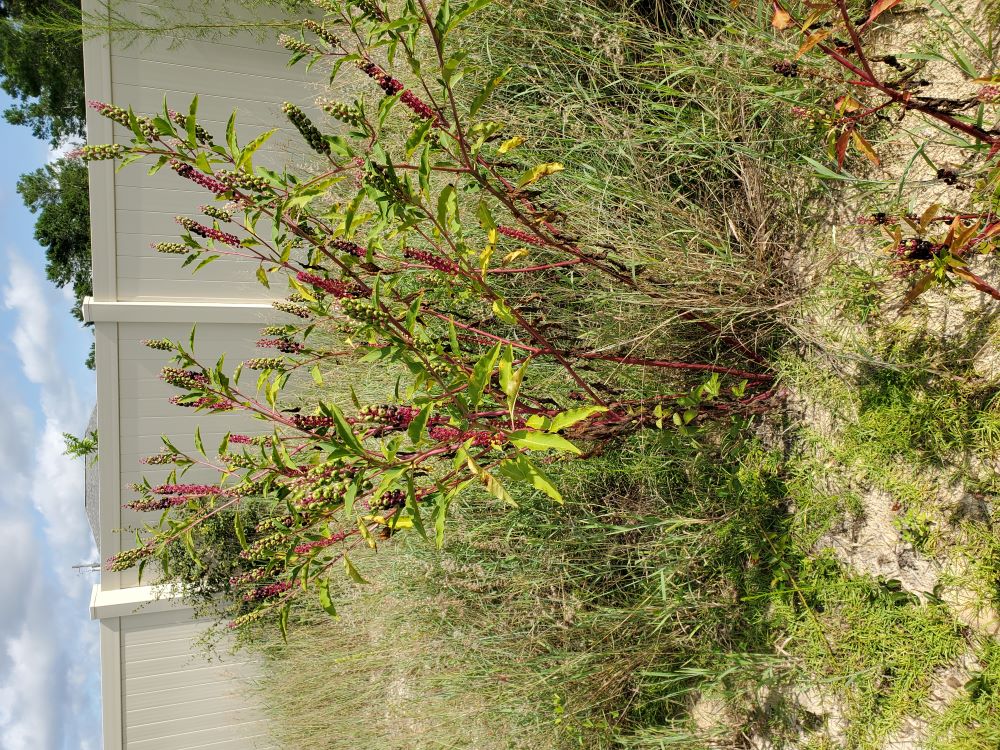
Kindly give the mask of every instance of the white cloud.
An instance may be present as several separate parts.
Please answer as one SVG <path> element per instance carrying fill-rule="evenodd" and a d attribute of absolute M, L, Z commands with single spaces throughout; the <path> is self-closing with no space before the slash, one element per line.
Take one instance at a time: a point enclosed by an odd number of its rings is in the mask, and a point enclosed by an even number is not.
<path fill-rule="evenodd" d="M 5 576 L 0 585 L 0 747 L 4 750 L 65 750 L 98 746 L 98 627 L 89 621 L 87 606 L 91 580 L 71 570 L 72 564 L 94 560 L 96 553 L 83 509 L 84 485 L 82 462 L 63 456 L 62 432 L 83 433 L 88 412 L 60 355 L 63 333 L 76 327 L 56 319 L 51 310 L 63 310 L 60 292 L 45 284 L 41 274 L 11 250 L 1 300 L 14 319 L 11 336 L 23 376 L 37 393 L 39 409 L 35 412 L 17 398 L 0 399 L 0 470 L 4 479 L 0 487 L 0 549 L 4 550 Z M 26 391 L 0 379 L 0 387 L 9 393 Z"/>

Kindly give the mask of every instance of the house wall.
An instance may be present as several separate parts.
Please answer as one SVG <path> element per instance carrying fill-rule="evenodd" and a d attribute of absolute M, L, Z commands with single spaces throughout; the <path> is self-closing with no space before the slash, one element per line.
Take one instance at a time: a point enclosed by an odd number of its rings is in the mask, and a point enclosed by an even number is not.
<path fill-rule="evenodd" d="M 193 275 L 178 256 L 159 255 L 149 244 L 178 239 L 175 214 L 198 216 L 198 207 L 214 196 L 165 168 L 151 177 L 139 162 L 117 173 L 110 161 L 90 164 L 94 294 L 85 304 L 85 316 L 94 323 L 98 388 L 99 474 L 99 545 L 104 559 L 135 543 L 127 529 L 149 519 L 120 507 L 135 496 L 126 487 L 143 476 L 161 482 L 168 472 L 138 464 L 139 457 L 158 452 L 164 433 L 181 448 L 192 448 L 196 426 L 211 458 L 226 431 L 260 432 L 266 425 L 243 416 L 206 414 L 171 405 L 167 399 L 178 392 L 157 377 L 168 356 L 138 343 L 147 337 L 187 340 L 193 324 L 197 324 L 196 355 L 212 365 L 223 352 L 230 369 L 245 357 L 267 355 L 254 347 L 260 326 L 285 320 L 268 302 L 287 293 L 281 283 L 268 291 L 255 280 L 255 263 L 223 258 Z M 196 641 L 205 626 L 181 603 L 140 585 L 134 573 L 103 571 L 91 604 L 92 617 L 100 621 L 105 748 L 109 750 L 220 750 L 264 747 L 265 728 L 259 709 L 239 689 L 253 676 L 254 664 L 237 659 L 224 664 L 207 664 Z M 84 42 L 87 97 L 146 113 L 162 111 L 164 93 L 171 108 L 186 112 L 195 93 L 199 95 L 199 122 L 223 141 L 226 121 L 234 109 L 241 144 L 270 128 L 279 129 L 254 161 L 273 168 L 312 161 L 280 110 L 282 101 L 291 101 L 310 111 L 316 94 L 338 95 L 319 88 L 326 76 L 287 66 L 288 54 L 275 45 L 276 30 L 263 41 L 247 34 L 215 41 L 169 37 L 131 42 L 104 33 Z M 91 111 L 87 122 L 89 143 L 128 142 L 128 131 Z M 139 18 L 150 5 L 112 0 L 112 11 Z M 83 0 L 84 12 L 93 15 L 108 12 L 103 0 Z M 198 470 L 186 474 L 184 480 L 197 481 Z M 246 384 L 255 384 L 255 373 L 247 372 Z"/>

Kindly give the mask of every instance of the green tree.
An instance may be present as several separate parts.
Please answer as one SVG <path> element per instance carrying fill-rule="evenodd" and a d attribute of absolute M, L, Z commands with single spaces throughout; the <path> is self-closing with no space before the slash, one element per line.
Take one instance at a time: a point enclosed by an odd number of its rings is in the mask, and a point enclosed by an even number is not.
<path fill-rule="evenodd" d="M 86 165 L 77 158 L 63 158 L 20 177 L 17 188 L 25 204 L 37 216 L 34 237 L 46 251 L 46 270 L 48 279 L 60 287 L 71 287 L 76 301 L 71 311 L 78 320 L 82 320 L 81 304 L 84 297 L 92 294 L 91 253 L 89 211 L 88 172 Z"/>
<path fill-rule="evenodd" d="M 80 8 L 62 0 L 0 0 L 0 87 L 17 102 L 2 112 L 9 123 L 28 126 L 35 136 L 55 145 L 85 135 L 85 102 L 81 21 Z"/>

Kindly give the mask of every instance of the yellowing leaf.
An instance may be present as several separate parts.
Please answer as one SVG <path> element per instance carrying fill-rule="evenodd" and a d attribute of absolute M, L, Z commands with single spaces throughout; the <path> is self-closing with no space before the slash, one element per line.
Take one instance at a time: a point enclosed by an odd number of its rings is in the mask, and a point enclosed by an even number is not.
<path fill-rule="evenodd" d="M 836 110 L 840 114 L 842 114 L 856 111 L 862 107 L 861 103 L 850 95 L 845 95 L 838 98 L 835 103 Z"/>
<path fill-rule="evenodd" d="M 809 35 L 800 47 L 795 56 L 796 61 L 806 53 L 830 35 L 831 31 L 830 29 L 825 29 Z"/>
<path fill-rule="evenodd" d="M 515 149 L 524 143 L 526 139 L 520 136 L 515 136 L 505 141 L 498 149 L 496 154 L 500 155 L 505 154 Z"/>
<path fill-rule="evenodd" d="M 784 30 L 788 28 L 793 24 L 793 20 L 790 14 L 778 5 L 777 2 L 773 2 L 774 13 L 772 19 L 772 26 L 778 30 Z"/>
<path fill-rule="evenodd" d="M 937 202 L 927 207 L 921 216 L 919 222 L 919 228 L 921 232 L 925 230 L 937 215 L 941 207 Z"/>
<path fill-rule="evenodd" d="M 518 188 L 532 184 L 541 178 L 564 170 L 564 166 L 561 163 L 554 162 L 538 165 L 523 173 L 518 180 Z"/>
<path fill-rule="evenodd" d="M 521 248 L 506 255 L 501 261 L 501 265 L 505 266 L 529 254 L 529 250 L 526 248 Z"/>
<path fill-rule="evenodd" d="M 880 160 L 870 144 L 865 138 L 855 131 L 852 131 L 852 136 L 855 147 L 863 154 L 874 164 L 878 167 L 880 164 Z"/>

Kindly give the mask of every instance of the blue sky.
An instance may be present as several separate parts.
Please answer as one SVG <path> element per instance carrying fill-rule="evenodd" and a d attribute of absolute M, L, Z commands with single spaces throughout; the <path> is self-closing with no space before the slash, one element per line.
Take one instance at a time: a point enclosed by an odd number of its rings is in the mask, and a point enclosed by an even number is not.
<path fill-rule="evenodd" d="M 100 704 L 98 626 L 89 620 L 88 605 L 94 574 L 73 571 L 71 565 L 98 560 L 83 508 L 83 462 L 65 457 L 62 433 L 82 434 L 95 398 L 95 375 L 83 365 L 92 337 L 70 314 L 71 296 L 46 281 L 44 251 L 33 238 L 34 217 L 23 205 L 16 189 L 18 176 L 41 166 L 53 156 L 47 144 L 32 137 L 29 130 L 0 121 L 0 335 L 0 419 L 5 427 L 0 432 L 0 538 L 4 562 L 0 576 L 0 750 L 100 750 Z M 11 102 L 0 92 L 0 110 Z"/>

